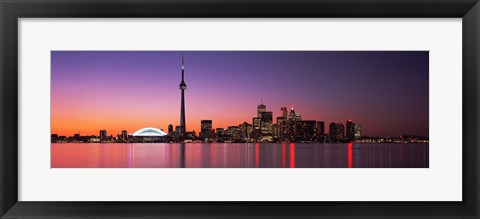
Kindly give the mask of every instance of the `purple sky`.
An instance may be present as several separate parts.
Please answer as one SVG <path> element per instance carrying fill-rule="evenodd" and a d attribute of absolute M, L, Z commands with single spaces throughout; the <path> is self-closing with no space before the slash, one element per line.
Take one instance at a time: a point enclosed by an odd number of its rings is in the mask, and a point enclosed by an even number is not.
<path fill-rule="evenodd" d="M 194 130 L 198 132 L 201 119 L 212 119 L 214 128 L 240 124 L 245 121 L 251 123 L 261 98 L 269 111 L 276 117 L 280 115 L 280 106 L 295 107 L 296 112 L 301 113 L 304 120 L 321 120 L 327 122 L 343 122 L 350 118 L 362 125 L 362 134 L 372 136 L 398 136 L 404 133 L 428 136 L 429 118 L 429 51 L 404 52 L 396 51 L 389 52 L 301 51 L 296 52 L 278 51 L 185 51 L 186 113 L 187 131 Z M 151 126 L 166 130 L 168 124 L 178 125 L 180 105 L 181 52 L 175 51 L 52 51 L 52 133 L 71 135 L 79 131 L 83 134 L 98 134 L 98 130 L 103 129 L 114 135 L 125 129 L 132 133 L 140 128 Z"/>

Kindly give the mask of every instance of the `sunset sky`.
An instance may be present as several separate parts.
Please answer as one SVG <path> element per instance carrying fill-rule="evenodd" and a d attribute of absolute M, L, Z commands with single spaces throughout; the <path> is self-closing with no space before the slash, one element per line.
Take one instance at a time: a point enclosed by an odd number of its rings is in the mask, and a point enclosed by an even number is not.
<path fill-rule="evenodd" d="M 348 118 L 362 125 L 362 135 L 375 136 L 398 136 L 404 133 L 428 136 L 429 120 L 429 51 L 393 52 L 303 51 L 184 51 L 186 92 L 185 90 L 186 130 L 200 132 L 200 119 L 212 119 L 214 128 L 240 124 L 245 121 L 251 123 L 261 99 L 275 118 L 280 115 L 280 107 L 294 108 L 306 120 L 323 120 L 327 126 L 331 122 L 345 123 Z M 168 124 L 179 125 L 180 113 L 181 55 L 181 51 L 51 51 L 51 134 L 71 136 L 76 133 L 83 135 L 99 135 L 99 130 L 106 129 L 108 135 L 117 135 L 124 129 L 131 133 L 145 127 L 155 127 L 167 131 Z"/>

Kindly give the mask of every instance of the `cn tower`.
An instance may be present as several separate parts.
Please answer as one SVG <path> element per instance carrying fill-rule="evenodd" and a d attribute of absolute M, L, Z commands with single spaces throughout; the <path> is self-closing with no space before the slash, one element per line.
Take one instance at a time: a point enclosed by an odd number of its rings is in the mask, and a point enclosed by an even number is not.
<path fill-rule="evenodd" d="M 185 109 L 185 101 L 184 94 L 186 87 L 187 87 L 185 82 L 184 81 L 184 63 L 183 52 L 182 55 L 182 79 L 180 84 L 179 87 L 181 91 L 181 103 L 180 122 L 180 136 L 184 137 L 186 132 Z"/>

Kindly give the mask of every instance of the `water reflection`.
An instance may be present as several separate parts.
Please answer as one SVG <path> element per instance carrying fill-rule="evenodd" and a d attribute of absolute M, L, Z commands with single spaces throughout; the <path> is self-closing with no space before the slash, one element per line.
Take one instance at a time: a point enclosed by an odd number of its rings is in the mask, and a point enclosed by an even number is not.
<path fill-rule="evenodd" d="M 57 143 L 51 145 L 51 168 L 58 168 L 429 168 L 429 149 L 428 144 L 302 144 L 285 143 L 273 144 L 247 144 L 243 143 L 235 144 L 103 144 L 65 144 Z"/>

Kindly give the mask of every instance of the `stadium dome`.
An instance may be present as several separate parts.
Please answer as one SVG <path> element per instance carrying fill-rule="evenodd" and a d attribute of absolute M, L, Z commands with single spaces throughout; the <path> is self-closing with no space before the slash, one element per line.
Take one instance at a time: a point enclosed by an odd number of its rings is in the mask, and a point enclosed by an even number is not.
<path fill-rule="evenodd" d="M 162 137 L 168 135 L 165 132 L 156 128 L 144 128 L 142 129 L 141 129 L 132 134 L 132 136 L 136 137 L 137 136 L 154 137 Z"/>

